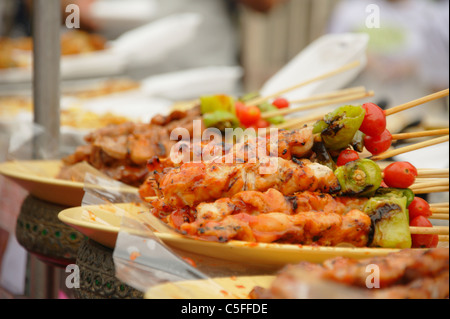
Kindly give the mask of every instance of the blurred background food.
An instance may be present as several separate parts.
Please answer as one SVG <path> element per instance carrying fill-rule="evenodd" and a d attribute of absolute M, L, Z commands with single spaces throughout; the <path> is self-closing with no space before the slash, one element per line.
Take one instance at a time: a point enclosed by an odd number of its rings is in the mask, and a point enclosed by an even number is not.
<path fill-rule="evenodd" d="M 264 94 L 313 77 L 359 58 L 363 64 L 349 77 L 339 77 L 296 90 L 297 98 L 341 88 L 363 86 L 374 92 L 373 102 L 386 109 L 448 87 L 448 6 L 449 0 L 172 0 L 61 0 L 61 129 L 70 139 L 62 138 L 64 152 L 69 153 L 84 142 L 83 137 L 90 131 L 111 124 L 121 124 L 127 121 L 147 122 L 159 114 L 167 114 L 176 108 L 187 109 L 201 96 L 208 94 L 226 94 L 237 96 L 259 91 Z M 16 128 L 19 123 L 33 125 L 32 85 L 32 0 L 2 0 L 0 4 L 0 125 L 6 136 L 21 133 Z M 392 115 L 387 126 L 391 132 L 399 132 L 448 127 L 448 99 L 440 99 L 410 111 Z M 79 20 L 79 27 L 71 28 Z"/>
<path fill-rule="evenodd" d="M 149 23 L 180 13 L 195 13 L 201 21 L 187 42 L 179 44 L 156 61 L 145 57 L 162 46 L 164 41 L 157 43 L 141 43 L 133 59 L 127 59 L 127 67 L 118 67 L 122 62 L 116 61 L 117 75 L 125 75 L 137 81 L 153 76 L 201 68 L 223 66 L 240 66 L 243 71 L 242 77 L 224 78 L 223 81 L 233 82 L 233 93 L 251 92 L 259 90 L 271 77 L 309 45 L 324 35 L 351 32 L 368 34 L 370 38 L 367 51 L 368 65 L 353 84 L 362 84 L 376 92 L 376 99 L 387 107 L 448 87 L 448 0 L 378 0 L 374 1 L 334 0 L 266 0 L 262 1 L 242 0 L 191 0 L 187 1 L 137 0 L 126 1 L 114 0 L 63 0 L 62 5 L 63 10 L 68 4 L 77 4 L 80 10 L 81 29 L 68 29 L 62 20 L 62 55 L 85 53 L 106 48 L 126 33 L 141 28 Z M 25 58 L 16 52 L 31 48 L 30 1 L 19 1 L 3 0 L 0 6 L 0 44 L 0 68 L 14 68 L 26 64 Z M 6 79 L 8 75 L 0 73 L 0 91 L 21 90 L 30 93 L 30 86 L 23 83 L 7 83 Z M 445 104 L 438 102 L 433 107 L 434 113 L 446 112 Z M 422 118 L 426 112 L 420 109 L 408 120 L 413 122 Z M 103 76 L 99 69 L 98 76 L 91 73 L 87 75 L 91 80 Z M 379 19 L 379 27 L 366 24 Z M 76 82 L 79 86 L 86 82 L 86 76 Z M 63 11 L 63 20 L 71 13 Z M 438 121 L 439 116 L 433 116 L 433 122 Z M 72 87 L 74 82 L 62 83 Z M 178 103 L 184 96 L 177 96 Z"/>

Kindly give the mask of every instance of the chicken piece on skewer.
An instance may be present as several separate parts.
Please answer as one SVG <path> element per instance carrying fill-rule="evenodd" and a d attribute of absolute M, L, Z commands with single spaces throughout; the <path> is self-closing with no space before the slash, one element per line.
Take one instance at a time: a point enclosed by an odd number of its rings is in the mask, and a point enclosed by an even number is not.
<path fill-rule="evenodd" d="M 288 215 L 281 213 L 268 213 L 255 216 L 242 213 L 228 216 L 220 221 L 207 221 L 202 224 L 196 222 L 182 225 L 180 229 L 183 233 L 194 237 L 211 241 L 226 242 L 232 240 L 238 240 L 250 242 L 272 243 L 274 242 L 306 245 L 333 246 L 345 243 L 358 247 L 366 247 L 369 239 L 369 233 L 371 226 L 371 220 L 365 213 L 352 209 L 349 213 L 342 215 L 330 212 L 305 212 L 294 215 Z"/>
<path fill-rule="evenodd" d="M 362 210 L 367 200 L 366 198 L 340 197 L 333 197 L 332 195 L 308 191 L 300 192 L 289 196 L 285 196 L 280 192 L 272 188 L 265 192 L 253 191 L 244 191 L 237 194 L 230 198 L 223 198 L 210 203 L 201 203 L 196 208 L 196 216 L 197 220 L 219 220 L 226 216 L 233 214 L 242 213 L 253 215 L 267 214 L 272 212 L 281 213 L 288 215 L 292 215 L 304 212 L 316 211 L 319 212 L 333 212 L 342 215 L 354 209 Z"/>
<path fill-rule="evenodd" d="M 203 203 L 197 206 L 195 210 L 186 208 L 173 211 L 168 210 L 164 212 L 164 203 L 155 203 L 153 213 L 167 223 L 185 234 L 206 240 L 224 242 L 231 240 L 243 240 L 253 242 L 276 242 L 333 246 L 342 243 L 348 243 L 359 247 L 367 245 L 371 226 L 371 218 L 357 209 L 364 206 L 366 199 L 341 197 L 335 198 L 328 194 L 309 192 L 303 192 L 290 196 L 286 196 L 274 189 L 270 189 L 266 192 L 248 191 L 241 192 L 230 198 L 222 198 L 212 203 Z"/>
<path fill-rule="evenodd" d="M 310 155 L 314 144 L 313 127 L 304 126 L 304 128 L 293 130 L 279 130 L 276 134 L 265 137 L 258 137 L 250 139 L 247 141 L 235 144 L 231 150 L 235 159 L 239 163 L 240 161 L 247 162 L 252 159 L 260 160 L 262 157 L 271 156 L 279 157 L 287 160 L 304 158 Z M 227 156 L 216 161 L 220 161 L 224 159 L 227 160 Z"/>
<path fill-rule="evenodd" d="M 174 208 L 181 208 L 186 206 L 193 207 L 203 202 L 209 202 L 221 198 L 230 197 L 240 192 L 249 190 L 264 191 L 273 188 L 279 191 L 284 195 L 290 195 L 302 191 L 318 191 L 326 193 L 332 193 L 340 191 L 340 185 L 332 170 L 325 166 L 305 159 L 294 162 L 278 158 L 267 158 L 267 161 L 261 160 L 256 163 L 233 164 L 213 163 L 190 163 L 184 164 L 179 168 L 171 170 L 162 176 L 160 180 L 156 180 L 157 187 L 156 192 L 166 204 Z"/>
<path fill-rule="evenodd" d="M 447 270 L 434 277 L 429 277 L 419 278 L 406 285 L 393 286 L 393 287 L 376 291 L 373 297 L 377 299 L 449 299 L 449 271 Z"/>
<path fill-rule="evenodd" d="M 274 138 L 267 137 L 258 137 L 250 138 L 244 142 L 234 144 L 228 144 L 224 142 L 217 143 L 208 140 L 199 142 L 181 141 L 177 145 L 179 149 L 185 148 L 189 149 L 189 155 L 187 159 L 175 153 L 171 153 L 171 157 L 163 158 L 154 157 L 148 161 L 147 167 L 150 172 L 155 171 L 161 172 L 166 168 L 173 168 L 178 167 L 187 162 L 192 162 L 194 158 L 211 157 L 210 161 L 224 161 L 229 159 L 235 163 L 248 162 L 249 158 L 257 160 L 261 157 L 272 156 L 276 156 L 288 160 L 294 158 L 303 158 L 310 155 L 314 142 L 312 127 L 305 127 L 301 129 L 288 131 L 284 130 L 278 131 Z M 216 147 L 220 148 L 215 157 L 213 155 Z M 227 157 L 223 156 L 230 155 Z"/>
<path fill-rule="evenodd" d="M 283 158 L 283 159 L 302 158 L 310 154 L 314 144 L 313 126 L 305 126 L 304 128 L 296 130 L 280 130 L 278 133 L 278 139 L 275 143 L 271 145 L 267 145 L 267 151 L 270 152 L 271 148 L 277 149 L 277 156 Z"/>
<path fill-rule="evenodd" d="M 199 142 L 183 141 L 178 142 L 176 146 L 177 150 L 185 149 L 185 152 L 171 152 L 169 157 L 163 158 L 156 156 L 152 157 L 147 163 L 147 167 L 149 175 L 145 182 L 140 185 L 139 190 L 141 198 L 151 197 L 157 195 L 157 182 L 161 177 L 159 173 L 165 174 L 173 168 L 177 168 L 186 163 L 192 162 L 196 159 L 203 159 L 203 162 L 228 163 L 244 163 L 251 162 L 253 163 L 269 156 L 274 156 L 289 160 L 295 158 L 303 158 L 310 155 L 314 142 L 312 127 L 304 127 L 304 128 L 290 131 L 284 130 L 280 130 L 275 138 L 258 137 L 249 139 L 244 142 L 234 144 L 234 145 L 222 142 L 216 143 L 213 141 L 203 141 Z"/>
<path fill-rule="evenodd" d="M 430 251 L 416 250 L 404 250 L 398 253 L 390 255 L 390 257 L 385 259 L 378 257 L 367 259 L 363 261 L 359 261 L 341 257 L 330 260 L 324 263 L 323 277 L 329 279 L 350 285 L 364 287 L 366 286 L 367 270 L 367 266 L 374 264 L 378 265 L 380 277 L 380 287 L 383 288 L 391 286 L 398 282 L 410 282 L 420 277 L 435 276 L 439 274 L 443 269 L 448 271 L 449 267 L 449 256 L 448 249 L 435 249 Z"/>
<path fill-rule="evenodd" d="M 268 299 L 285 299 L 311 298 L 315 295 L 342 299 L 347 298 L 386 299 L 446 299 L 449 295 L 449 250 L 444 248 L 436 248 L 428 250 L 420 250 L 410 249 L 404 250 L 384 256 L 364 259 L 359 260 L 341 257 L 328 260 L 321 265 L 305 262 L 295 265 L 290 265 L 281 270 L 268 289 L 264 289 L 260 287 L 255 287 L 250 294 L 251 298 L 257 299 L 261 298 Z M 376 289 L 367 289 L 367 280 L 369 273 L 366 266 L 379 267 L 377 282 L 381 285 Z M 304 295 L 307 290 L 310 295 Z"/>

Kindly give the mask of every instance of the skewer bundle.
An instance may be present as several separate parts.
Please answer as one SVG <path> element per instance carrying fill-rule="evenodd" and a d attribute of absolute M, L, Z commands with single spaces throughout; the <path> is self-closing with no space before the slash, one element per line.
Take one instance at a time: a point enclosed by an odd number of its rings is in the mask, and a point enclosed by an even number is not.
<path fill-rule="evenodd" d="M 368 91 L 363 87 L 356 87 L 347 89 L 316 95 L 303 99 L 294 101 L 290 101 L 290 105 L 301 104 L 299 106 L 271 111 L 264 112 L 260 115 L 262 119 L 268 119 L 277 116 L 281 116 L 293 114 L 301 111 L 310 110 L 342 103 L 359 100 L 365 98 L 374 96 L 374 91 Z M 393 157 L 404 153 L 445 142 L 449 140 L 449 129 L 400 134 L 395 134 L 391 137 L 393 141 L 417 138 L 430 137 L 434 137 L 426 141 L 417 143 L 397 149 L 387 151 L 377 155 L 368 157 L 373 161 L 379 161 Z M 420 169 L 417 181 L 410 189 L 416 194 L 423 194 L 448 191 L 449 187 L 448 178 L 448 171 L 425 169 Z M 274 98 L 279 97 L 290 91 L 337 74 L 349 70 L 358 66 L 360 62 L 355 62 L 328 73 L 298 84 L 265 97 L 259 97 L 246 102 L 247 105 L 258 105 Z M 306 117 L 289 119 L 285 122 L 271 127 L 279 129 L 293 129 L 303 127 L 304 125 L 312 124 L 324 117 L 328 113 L 319 111 Z M 385 111 L 386 116 L 398 113 L 448 95 L 450 91 L 447 89 L 407 103 L 398 106 Z M 433 227 L 410 227 L 411 234 L 425 234 L 438 235 L 441 241 L 448 241 L 448 226 L 437 226 Z M 448 220 L 448 204 L 447 207 L 432 207 L 432 219 Z M 149 196 L 144 199 L 148 202 L 158 199 L 158 197 Z"/>
<path fill-rule="evenodd" d="M 364 91 L 363 92 L 353 93 L 349 94 L 345 92 L 338 97 L 328 98 L 322 101 L 314 103 L 286 109 L 275 111 L 263 113 L 262 116 L 263 119 L 270 118 L 276 116 L 291 114 L 297 112 L 313 109 L 320 107 L 333 105 L 358 100 L 365 98 L 375 96 L 373 91 Z"/>
<path fill-rule="evenodd" d="M 368 91 L 363 87 L 355 87 L 325 94 L 321 94 L 301 100 L 294 101 L 290 101 L 290 105 L 299 103 L 314 102 L 311 103 L 285 109 L 263 113 L 262 118 L 266 119 L 274 116 L 294 114 L 301 111 L 312 110 L 326 106 L 353 101 L 373 96 L 374 92 Z M 392 141 L 404 140 L 417 138 L 432 137 L 430 139 L 395 149 L 386 151 L 380 154 L 368 157 L 374 161 L 379 161 L 388 159 L 398 155 L 449 141 L 449 128 L 444 129 L 432 130 L 392 135 Z M 449 191 L 449 170 L 419 169 L 416 183 L 410 187 L 415 194 L 425 194 Z M 385 113 L 386 117 L 412 108 L 449 95 L 449 88 L 386 110 Z M 308 84 L 337 74 L 346 71 L 359 65 L 357 61 L 336 70 L 289 88 L 262 98 L 256 99 L 249 102 L 255 104 L 263 102 Z M 304 117 L 289 119 L 284 123 L 274 126 L 278 129 L 294 129 L 312 124 L 324 117 L 328 113 L 322 111 Z M 431 228 L 419 227 L 411 227 L 411 234 L 430 234 L 439 235 L 440 240 L 448 241 L 448 226 L 436 226 Z M 448 220 L 449 214 L 448 203 L 441 203 L 440 206 L 436 205 L 432 206 L 432 214 L 431 219 L 435 219 Z"/>

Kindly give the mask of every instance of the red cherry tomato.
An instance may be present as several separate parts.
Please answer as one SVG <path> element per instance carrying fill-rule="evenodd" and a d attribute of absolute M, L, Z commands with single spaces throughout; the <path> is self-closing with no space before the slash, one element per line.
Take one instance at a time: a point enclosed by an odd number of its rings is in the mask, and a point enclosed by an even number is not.
<path fill-rule="evenodd" d="M 439 240 L 439 236 L 437 235 L 433 235 L 433 239 L 430 245 L 430 248 L 436 248 L 438 246 Z"/>
<path fill-rule="evenodd" d="M 247 106 L 243 103 L 239 101 L 238 100 L 235 104 L 235 109 L 236 115 L 239 119 L 240 117 L 240 115 L 243 109 L 245 109 Z"/>
<path fill-rule="evenodd" d="M 386 116 L 384 111 L 380 107 L 373 103 L 367 103 L 362 106 L 366 112 L 363 122 L 359 130 L 365 134 L 369 136 L 378 136 L 382 134 L 386 129 Z"/>
<path fill-rule="evenodd" d="M 239 117 L 238 117 L 240 121 L 244 126 L 249 127 L 255 124 L 259 121 L 261 117 L 261 113 L 259 108 L 256 106 L 246 106 L 239 111 Z"/>
<path fill-rule="evenodd" d="M 343 150 L 339 155 L 337 161 L 337 166 L 342 166 L 349 162 L 357 160 L 360 158 L 358 153 L 356 151 L 347 149 L 345 150 Z"/>
<path fill-rule="evenodd" d="M 389 187 L 400 188 L 407 188 L 413 184 L 417 175 L 417 169 L 413 165 L 408 162 L 396 162 L 387 166 L 384 170 L 384 181 Z"/>
<path fill-rule="evenodd" d="M 435 235 L 423 235 L 413 234 L 411 235 L 412 243 L 412 248 L 430 248 L 432 244 L 434 239 L 433 236 Z M 423 216 L 417 216 L 417 217 L 410 221 L 410 226 L 417 227 L 433 227 L 432 223 L 425 217 Z"/>
<path fill-rule="evenodd" d="M 386 129 L 381 135 L 376 136 L 372 136 L 366 135 L 364 138 L 364 144 L 367 150 L 374 155 L 380 154 L 384 152 L 389 149 L 392 143 L 392 136 L 390 132 Z"/>
<path fill-rule="evenodd" d="M 419 197 L 415 197 L 408 207 L 410 219 L 411 220 L 418 216 L 430 217 L 432 214 L 429 204 L 423 199 Z"/>
<path fill-rule="evenodd" d="M 264 128 L 268 128 L 270 126 L 270 122 L 267 121 L 261 118 L 255 123 L 255 124 L 251 126 L 251 127 L 255 129 Z"/>
<path fill-rule="evenodd" d="M 288 108 L 290 105 L 289 101 L 284 98 L 277 98 L 271 103 L 279 109 Z"/>

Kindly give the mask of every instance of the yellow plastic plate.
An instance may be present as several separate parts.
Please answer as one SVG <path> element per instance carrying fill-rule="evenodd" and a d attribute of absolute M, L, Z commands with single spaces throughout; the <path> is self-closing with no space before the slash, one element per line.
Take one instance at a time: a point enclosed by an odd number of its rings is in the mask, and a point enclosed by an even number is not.
<path fill-rule="evenodd" d="M 398 249 L 372 248 L 337 247 L 304 246 L 288 244 L 254 243 L 239 241 L 231 241 L 227 243 L 210 242 L 186 237 L 174 232 L 158 232 L 154 234 L 170 247 L 192 253 L 251 265 L 260 264 L 277 268 L 288 264 L 306 261 L 320 263 L 330 258 L 340 256 L 360 259 L 377 256 L 383 256 L 392 252 L 398 251 Z M 129 217 L 141 213 L 147 209 L 145 205 L 131 204 L 119 204 L 117 205 L 87 206 L 70 208 L 60 212 L 58 218 L 64 223 L 69 225 L 95 241 L 113 249 L 120 229 L 121 219 L 123 215 L 120 211 L 124 209 Z"/>

